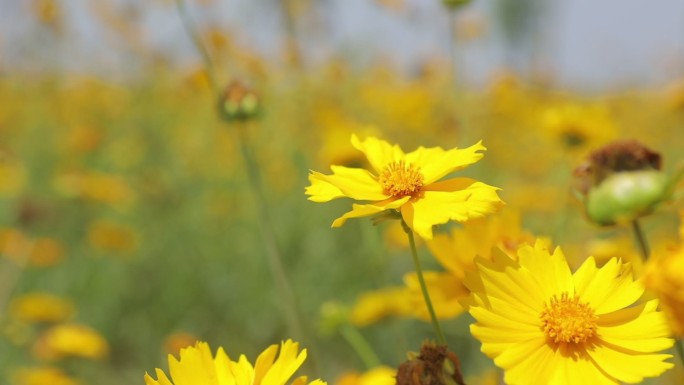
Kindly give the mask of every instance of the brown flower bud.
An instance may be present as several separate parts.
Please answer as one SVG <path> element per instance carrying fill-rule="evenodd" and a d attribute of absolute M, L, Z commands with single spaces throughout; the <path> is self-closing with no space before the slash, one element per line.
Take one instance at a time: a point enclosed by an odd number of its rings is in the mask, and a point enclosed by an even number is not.
<path fill-rule="evenodd" d="M 650 214 L 657 205 L 668 198 L 671 192 L 672 180 L 661 171 L 661 156 L 634 140 L 625 140 L 611 143 L 591 153 L 585 162 L 574 170 L 574 179 L 575 188 L 582 196 L 585 206 L 586 213 L 591 220 L 601 225 L 608 225 L 629 222 L 642 216 Z"/>
<path fill-rule="evenodd" d="M 427 341 L 422 344 L 420 354 L 409 353 L 409 360 L 401 364 L 397 370 L 396 381 L 396 385 L 465 385 L 460 370 L 460 363 L 457 356 L 452 352 L 449 351 L 447 345 L 439 345 Z"/>

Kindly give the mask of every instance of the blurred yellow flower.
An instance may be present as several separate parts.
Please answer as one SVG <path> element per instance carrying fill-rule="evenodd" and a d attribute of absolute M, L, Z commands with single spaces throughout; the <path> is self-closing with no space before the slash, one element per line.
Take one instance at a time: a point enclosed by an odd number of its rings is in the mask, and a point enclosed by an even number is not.
<path fill-rule="evenodd" d="M 395 385 L 396 381 L 396 369 L 384 366 L 380 366 L 371 369 L 363 373 L 359 373 L 353 372 L 344 374 L 336 381 L 336 385 Z"/>
<path fill-rule="evenodd" d="M 17 161 L 3 160 L 0 163 L 0 196 L 7 196 L 12 197 L 18 195 L 25 186 L 27 177 L 24 165 Z"/>
<path fill-rule="evenodd" d="M 413 313 L 412 305 L 409 301 L 409 291 L 404 287 L 389 287 L 361 294 L 357 299 L 349 315 L 349 319 L 352 324 L 362 327 L 375 323 L 389 316 L 400 316 Z"/>
<path fill-rule="evenodd" d="M 443 272 L 431 271 L 424 272 L 424 277 L 438 319 L 449 319 L 460 315 L 463 311 L 460 300 L 468 296 L 471 292 L 462 284 L 466 273 L 475 269 L 474 259 L 477 255 L 489 260 L 496 249 L 513 256 L 518 247 L 527 242 L 533 242 L 533 236 L 521 229 L 520 218 L 517 212 L 504 209 L 498 214 L 465 222 L 462 227 L 455 228 L 448 234 L 438 234 L 425 242 L 437 260 L 447 271 Z M 429 321 L 430 317 L 422 295 L 417 275 L 412 271 L 404 276 L 405 287 L 391 287 L 365 293 L 358 298 L 352 310 L 352 323 L 358 326 L 366 326 L 389 316 L 414 317 Z"/>
<path fill-rule="evenodd" d="M 557 105 L 552 105 L 542 109 L 540 113 L 541 127 L 544 133 L 551 135 L 551 139 L 563 148 L 570 150 L 581 150 L 599 146 L 615 139 L 618 135 L 618 130 L 610 111 L 606 105 L 598 102 L 586 105 L 574 103 L 564 103 Z"/>
<path fill-rule="evenodd" d="M 135 193 L 124 179 L 120 176 L 107 174 L 96 172 L 85 172 L 83 173 L 65 173 L 57 176 L 54 181 L 55 188 L 63 195 L 69 197 L 80 198 L 96 202 L 100 202 L 115 207 L 125 207 L 131 204 L 135 199 Z"/>
<path fill-rule="evenodd" d="M 136 249 L 138 242 L 137 236 L 133 229 L 117 223 L 103 220 L 99 220 L 90 224 L 88 228 L 88 238 L 91 245 L 102 250 L 124 253 L 128 253 Z"/>
<path fill-rule="evenodd" d="M 32 266 L 39 267 L 48 267 L 53 266 L 60 262 L 63 259 L 64 251 L 62 243 L 54 239 L 45 237 L 41 238 L 37 238 L 34 243 L 30 255 L 30 262 Z"/>
<path fill-rule="evenodd" d="M 12 385 L 78 385 L 80 382 L 66 374 L 60 369 L 56 367 L 47 366 L 45 367 L 28 367 L 16 369 L 12 375 Z"/>
<path fill-rule="evenodd" d="M 680 247 L 676 249 L 660 255 L 656 255 L 647 262 L 643 279 L 645 286 L 656 294 L 660 301 L 661 307 L 668 317 L 672 331 L 676 337 L 680 338 L 684 337 L 684 247 Z"/>
<path fill-rule="evenodd" d="M 168 359 L 172 382 L 161 369 L 156 369 L 156 380 L 146 373 L 144 377 L 146 385 L 284 385 L 294 374 L 307 357 L 306 349 L 299 351 L 299 344 L 290 340 L 281 343 L 280 352 L 277 358 L 279 346 L 274 344 L 270 346 L 259 355 L 254 366 L 249 362 L 245 356 L 241 355 L 238 361 L 232 361 L 221 347 L 214 358 L 208 344 L 204 342 L 198 342 L 195 346 L 185 348 L 180 351 L 180 359 L 176 359 L 173 355 L 169 355 Z M 299 376 L 290 385 L 307 385 L 307 376 Z M 325 385 L 326 383 L 320 380 L 314 380 L 308 385 Z"/>
<path fill-rule="evenodd" d="M 17 297 L 12 300 L 10 307 L 10 312 L 13 317 L 19 320 L 27 322 L 42 322 L 53 323 L 65 321 L 72 317 L 75 313 L 75 309 L 73 304 L 70 300 L 56 296 L 52 294 L 41 292 L 32 292 Z"/>
<path fill-rule="evenodd" d="M 387 210 L 400 213 L 406 224 L 422 238 L 432 239 L 432 227 L 452 220 L 465 221 L 495 212 L 503 204 L 497 194 L 497 188 L 469 178 L 456 178 L 439 181 L 443 177 L 478 161 L 483 155 L 479 152 L 486 149 L 480 142 L 465 149 L 453 149 L 446 151 L 438 147 L 427 148 L 423 147 L 406 154 L 397 146 L 371 136 L 362 142 L 352 134 L 352 145 L 364 154 L 375 173 L 364 169 L 331 165 L 333 175 L 327 175 L 313 171 L 309 175 L 310 185 L 305 189 L 310 201 L 324 202 L 343 197 L 372 202 L 367 204 L 352 204 L 352 210 L 333 222 L 333 227 L 342 226 L 347 219 L 374 215 Z"/>
<path fill-rule="evenodd" d="M 512 385 L 537 384 L 550 384 L 561 385 L 639 383 L 646 377 L 658 376 L 674 365 L 663 360 L 673 357 L 668 354 L 655 354 L 672 346 L 674 341 L 670 339 L 665 316 L 657 310 L 657 299 L 631 307 L 643 294 L 643 286 L 633 280 L 630 266 L 613 258 L 600 268 L 590 256 L 573 275 L 562 252 L 559 247 L 552 253 L 539 242 L 534 247 L 526 245 L 518 250 L 518 262 L 506 256 L 496 256 L 492 262 L 479 257 L 476 261 L 478 273 L 468 276 L 466 283 L 472 292 L 469 311 L 476 321 L 471 327 L 472 334 L 482 342 L 482 352 L 494 359 L 495 364 L 504 369 L 506 383 Z"/>
<path fill-rule="evenodd" d="M 37 358 L 45 360 L 54 360 L 66 357 L 78 357 L 92 359 L 102 359 L 108 355 L 109 347 L 107 341 L 98 332 L 87 326 L 74 323 L 67 323 L 55 326 L 45 331 L 43 335 L 37 340 L 34 346 L 34 353 Z"/>

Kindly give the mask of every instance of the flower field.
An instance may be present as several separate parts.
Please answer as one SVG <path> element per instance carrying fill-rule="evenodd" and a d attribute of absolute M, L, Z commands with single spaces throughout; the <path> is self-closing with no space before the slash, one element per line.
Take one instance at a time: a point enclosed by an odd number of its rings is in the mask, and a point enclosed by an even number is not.
<path fill-rule="evenodd" d="M 385 58 L 360 67 L 342 56 L 313 65 L 297 58 L 294 39 L 279 58 L 268 57 L 237 43 L 229 32 L 196 22 L 193 12 L 213 5 L 180 1 L 162 5 L 185 25 L 183 39 L 193 40 L 192 66 L 175 65 L 170 57 L 146 57 L 130 77 L 120 78 L 57 69 L 36 72 L 11 69 L 0 61 L 0 384 L 19 385 L 265 385 L 606 384 L 637 383 L 664 385 L 684 383 L 684 183 L 684 83 L 676 79 L 665 85 L 596 92 L 565 89 L 550 80 L 503 69 L 477 88 L 461 81 L 447 57 L 428 60 L 409 72 Z M 35 0 L 29 14 L 42 32 L 68 42 L 66 12 L 57 1 Z M 119 14 L 100 20 L 108 29 L 133 32 L 132 22 Z M 463 2 L 444 2 L 458 13 Z M 131 38 L 129 49 L 140 57 Z"/>

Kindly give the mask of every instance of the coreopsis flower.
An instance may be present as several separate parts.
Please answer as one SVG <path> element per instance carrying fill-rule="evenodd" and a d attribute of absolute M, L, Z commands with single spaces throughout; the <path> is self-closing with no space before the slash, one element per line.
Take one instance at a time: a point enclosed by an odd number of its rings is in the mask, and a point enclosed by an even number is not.
<path fill-rule="evenodd" d="M 68 357 L 78 357 L 90 359 L 103 359 L 109 354 L 109 345 L 103 336 L 93 329 L 85 325 L 73 323 L 66 323 L 52 327 L 44 332 L 34 345 L 34 354 L 39 358 L 45 360 L 55 360 Z"/>
<path fill-rule="evenodd" d="M 352 134 L 351 144 L 366 156 L 372 170 L 331 165 L 332 175 L 311 171 L 309 178 L 311 185 L 305 189 L 310 201 L 324 202 L 343 197 L 369 203 L 353 204 L 351 210 L 335 220 L 331 226 L 336 227 L 342 226 L 347 219 L 374 215 L 388 210 L 400 214 L 405 223 L 422 238 L 431 239 L 433 226 L 453 220 L 461 222 L 495 212 L 503 204 L 497 194 L 497 188 L 469 178 L 440 179 L 481 159 L 485 148 L 481 143 L 462 149 L 445 150 L 439 147 L 426 148 L 422 146 L 410 153 L 404 153 L 401 148 L 371 136 L 362 141 Z"/>
<path fill-rule="evenodd" d="M 665 361 L 672 355 L 656 353 L 673 346 L 665 315 L 657 309 L 657 299 L 631 306 L 641 297 L 644 290 L 638 281 L 633 280 L 630 266 L 612 258 L 602 267 L 597 267 L 593 257 L 589 257 L 573 275 L 560 248 L 551 253 L 542 245 L 538 243 L 534 246 L 525 245 L 518 250 L 518 262 L 504 255 L 496 256 L 492 262 L 477 258 L 478 273 L 467 277 L 467 284 L 474 294 L 470 297 L 470 313 L 477 321 L 471 325 L 471 332 L 482 344 L 481 350 L 505 371 L 505 382 L 510 385 L 541 384 L 567 385 L 580 384 L 602 385 L 641 382 L 644 378 L 658 376 L 674 365 Z"/>
<path fill-rule="evenodd" d="M 281 343 L 280 347 L 274 344 L 270 346 L 260 354 L 253 366 L 243 354 L 237 361 L 232 361 L 221 347 L 213 357 L 208 344 L 204 342 L 199 342 L 194 346 L 181 349 L 179 360 L 170 354 L 168 359 L 171 379 L 160 369 L 156 369 L 156 380 L 146 373 L 144 377 L 146 385 L 284 385 L 302 364 L 306 358 L 306 349 L 299 351 L 299 344 L 290 340 Z M 307 381 L 307 376 L 299 376 L 290 385 L 306 385 Z M 307 385 L 324 385 L 327 384 L 320 380 L 316 380 Z"/>
<path fill-rule="evenodd" d="M 42 323 L 40 322 L 51 323 L 65 321 L 73 316 L 75 312 L 74 304 L 70 300 L 44 292 L 30 292 L 22 295 L 12 300 L 10 311 L 14 318 L 27 322 Z"/>
<path fill-rule="evenodd" d="M 337 380 L 336 385 L 396 385 L 396 369 L 385 366 L 377 366 L 363 373 L 350 372 L 343 375 Z"/>
<path fill-rule="evenodd" d="M 520 244 L 535 242 L 533 236 L 522 229 L 520 217 L 517 212 L 504 209 L 495 215 L 469 221 L 461 227 L 455 227 L 448 233 L 439 233 L 426 243 L 435 258 L 446 271 L 424 271 L 424 277 L 437 318 L 442 319 L 450 319 L 459 316 L 464 310 L 459 301 L 470 295 L 470 291 L 463 283 L 466 272 L 475 270 L 474 260 L 477 255 L 489 260 L 494 252 L 501 251 L 513 257 Z M 409 272 L 404 277 L 404 286 L 388 287 L 364 293 L 358 297 L 352 309 L 350 321 L 357 326 L 366 326 L 391 316 L 419 318 L 426 321 L 431 319 L 424 302 L 416 272 Z"/>
<path fill-rule="evenodd" d="M 57 367 L 49 366 L 45 366 L 41 367 L 24 367 L 17 369 L 13 372 L 11 377 L 12 379 L 11 383 L 14 385 L 79 385 L 82 383 L 74 378 L 73 378 Z"/>
<path fill-rule="evenodd" d="M 643 278 L 644 283 L 648 289 L 652 291 L 656 294 L 660 301 L 661 306 L 668 317 L 673 334 L 680 338 L 684 337 L 684 246 L 681 246 L 662 255 L 657 255 L 648 261 Z"/>

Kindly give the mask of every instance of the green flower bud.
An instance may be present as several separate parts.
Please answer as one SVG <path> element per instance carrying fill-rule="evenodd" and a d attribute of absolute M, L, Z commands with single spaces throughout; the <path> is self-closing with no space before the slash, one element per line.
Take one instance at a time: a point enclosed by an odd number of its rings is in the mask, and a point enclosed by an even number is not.
<path fill-rule="evenodd" d="M 256 118 L 261 112 L 261 107 L 259 98 L 256 93 L 237 82 L 232 82 L 219 97 L 219 112 L 222 118 L 227 121 L 242 121 Z"/>
<path fill-rule="evenodd" d="M 657 205 L 667 199 L 670 194 L 670 188 L 669 178 L 658 170 L 645 170 L 639 171 L 618 172 L 607 177 L 598 185 L 588 191 L 585 204 L 587 214 L 591 220 L 601 225 L 609 225 L 619 223 L 626 223 L 645 215 L 650 214 Z"/>

